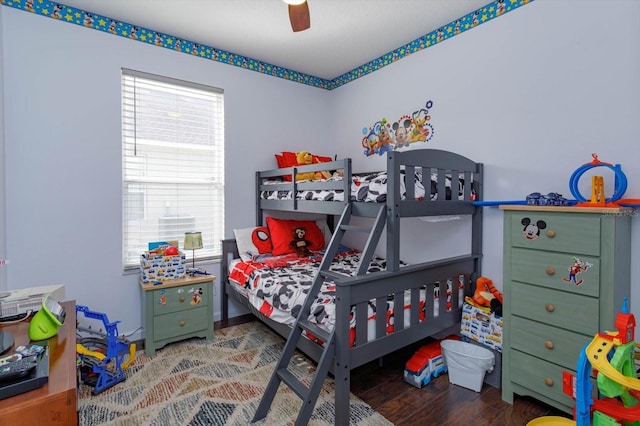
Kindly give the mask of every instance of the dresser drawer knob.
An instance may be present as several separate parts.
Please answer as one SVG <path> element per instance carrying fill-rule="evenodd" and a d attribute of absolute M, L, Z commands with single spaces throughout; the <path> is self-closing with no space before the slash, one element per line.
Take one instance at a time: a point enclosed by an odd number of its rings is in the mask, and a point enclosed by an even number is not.
<path fill-rule="evenodd" d="M 552 341 L 548 340 L 546 341 L 545 342 L 545 347 L 548 349 L 553 349 L 554 347 L 554 345 Z"/>
<path fill-rule="evenodd" d="M 180 327 L 184 327 L 185 325 L 185 321 L 183 320 L 182 319 L 179 323 Z"/>
<path fill-rule="evenodd" d="M 552 379 L 548 377 L 544 379 L 545 384 L 550 387 L 553 386 L 554 383 Z"/>
<path fill-rule="evenodd" d="M 184 296 L 180 296 L 179 299 L 179 300 L 181 303 L 185 301 L 185 297 Z"/>
<path fill-rule="evenodd" d="M 550 238 L 554 238 L 555 236 L 555 231 L 551 230 L 547 230 L 546 233 L 547 237 Z"/>
<path fill-rule="evenodd" d="M 552 312 L 556 309 L 555 308 L 553 304 L 546 304 L 545 307 L 546 311 L 548 312 Z"/>
<path fill-rule="evenodd" d="M 547 267 L 545 271 L 546 271 L 547 275 L 551 276 L 555 274 L 555 269 L 552 267 Z"/>

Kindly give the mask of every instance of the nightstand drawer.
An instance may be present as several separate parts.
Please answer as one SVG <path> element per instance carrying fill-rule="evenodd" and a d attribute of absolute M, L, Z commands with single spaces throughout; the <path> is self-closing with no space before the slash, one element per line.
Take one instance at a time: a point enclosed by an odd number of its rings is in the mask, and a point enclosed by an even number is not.
<path fill-rule="evenodd" d="M 569 371 L 575 374 L 576 365 L 570 370 L 527 354 L 512 349 L 511 354 L 511 381 L 554 400 L 569 407 L 573 407 L 575 403 L 571 397 L 563 393 L 563 371 Z"/>
<path fill-rule="evenodd" d="M 153 298 L 157 301 L 154 305 L 154 315 L 160 315 L 208 305 L 208 292 L 211 291 L 211 286 L 205 283 L 188 286 L 166 288 L 153 291 Z"/>
<path fill-rule="evenodd" d="M 578 254 L 600 256 L 600 217 L 596 215 L 572 214 L 551 214 L 543 212 L 528 211 L 513 213 L 510 232 L 511 236 L 512 246 L 544 250 L 549 250 L 574 254 Z M 532 232 L 540 236 L 533 235 L 526 230 L 539 232 Z"/>
<path fill-rule="evenodd" d="M 577 257 L 571 253 L 559 253 L 524 249 L 520 248 L 511 248 L 511 275 L 513 280 L 537 285 L 583 295 L 598 297 L 600 284 L 600 263 L 599 258 L 585 256 Z"/>
<path fill-rule="evenodd" d="M 154 340 L 159 341 L 166 339 L 188 334 L 201 330 L 206 330 L 208 326 L 207 321 L 207 307 L 203 306 L 195 309 L 191 309 L 171 315 L 162 315 L 158 316 L 153 319 L 154 325 Z"/>
<path fill-rule="evenodd" d="M 599 331 L 599 301 L 595 298 L 573 294 L 562 291 L 548 289 L 516 282 L 511 282 L 511 315 L 517 315 L 553 326 L 562 328 L 582 334 L 589 335 L 595 334 L 594 330 Z"/>
<path fill-rule="evenodd" d="M 571 369 L 575 369 L 577 364 L 578 357 L 585 346 L 599 330 L 594 329 L 592 334 L 588 336 L 558 328 L 554 326 L 547 325 L 519 317 L 514 314 L 511 318 L 510 328 L 511 342 L 512 348 L 535 356 Z"/>

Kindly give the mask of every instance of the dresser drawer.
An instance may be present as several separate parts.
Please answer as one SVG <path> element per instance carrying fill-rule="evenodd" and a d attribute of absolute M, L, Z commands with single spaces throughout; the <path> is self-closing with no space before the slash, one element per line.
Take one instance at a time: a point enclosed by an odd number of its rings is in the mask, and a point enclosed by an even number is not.
<path fill-rule="evenodd" d="M 154 324 L 154 340 L 159 341 L 169 338 L 174 338 L 178 336 L 189 334 L 201 330 L 206 330 L 208 326 L 207 321 L 207 309 L 206 305 L 195 309 L 189 309 L 179 313 L 156 316 L 153 320 Z"/>
<path fill-rule="evenodd" d="M 563 393 L 563 371 L 569 371 L 574 374 L 576 366 L 569 370 L 569 369 L 515 350 L 511 350 L 510 354 L 511 358 L 511 381 L 556 401 L 569 407 L 573 407 L 576 404 L 573 398 Z"/>
<path fill-rule="evenodd" d="M 593 335 L 599 331 L 599 300 L 595 298 L 530 285 L 517 282 L 511 282 L 511 314 L 527 318 L 553 326 L 562 328 L 586 335 Z"/>
<path fill-rule="evenodd" d="M 512 314 L 510 325 L 511 347 L 524 353 L 530 354 L 570 369 L 575 369 L 579 355 L 585 346 L 593 337 L 597 333 L 597 329 L 589 336 L 576 333 L 527 319 Z"/>
<path fill-rule="evenodd" d="M 599 215 L 569 214 L 565 213 L 559 214 L 531 211 L 513 213 L 511 223 L 510 236 L 513 246 L 544 250 L 549 250 L 574 254 L 578 254 L 600 256 L 600 219 Z M 526 232 L 535 230 L 539 232 Z"/>
<path fill-rule="evenodd" d="M 573 293 L 595 297 L 599 297 L 600 258 L 585 256 L 576 257 L 571 253 L 563 253 L 511 248 L 511 275 L 513 280 L 537 285 Z"/>
<path fill-rule="evenodd" d="M 187 309 L 194 309 L 198 307 L 208 305 L 208 292 L 211 291 L 211 286 L 205 283 L 190 286 L 172 287 L 164 289 L 153 290 L 153 298 L 155 299 L 154 308 L 154 315 L 160 315 L 179 311 Z"/>

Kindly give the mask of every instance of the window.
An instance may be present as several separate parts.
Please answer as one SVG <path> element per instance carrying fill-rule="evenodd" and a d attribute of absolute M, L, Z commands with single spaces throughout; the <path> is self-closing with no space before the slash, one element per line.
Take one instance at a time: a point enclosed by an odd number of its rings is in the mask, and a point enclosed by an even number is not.
<path fill-rule="evenodd" d="M 224 110 L 222 90 L 198 84 L 122 69 L 123 210 L 123 265 L 125 269 L 138 268 L 141 255 L 152 241 L 178 241 L 182 250 L 185 232 L 202 231 L 204 248 L 195 252 L 197 260 L 210 259 L 221 255 L 220 241 L 224 232 Z M 193 256 L 193 251 L 184 251 L 189 260 Z"/>

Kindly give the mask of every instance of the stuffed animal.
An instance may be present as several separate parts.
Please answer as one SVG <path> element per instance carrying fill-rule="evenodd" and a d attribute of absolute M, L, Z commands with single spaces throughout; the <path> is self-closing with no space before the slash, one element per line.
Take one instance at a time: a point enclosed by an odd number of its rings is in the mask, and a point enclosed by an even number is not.
<path fill-rule="evenodd" d="M 331 177 L 331 174 L 327 171 L 319 171 L 317 172 L 298 173 L 296 176 L 296 180 L 314 180 L 327 179 Z M 296 154 L 297 165 L 310 165 L 314 163 L 314 159 L 312 154 L 308 151 L 297 151 Z"/>
<path fill-rule="evenodd" d="M 311 255 L 311 252 L 308 247 L 313 243 L 305 239 L 306 231 L 305 227 L 295 227 L 293 230 L 293 239 L 290 243 L 290 245 L 295 251 L 299 257 L 307 257 Z"/>
<path fill-rule="evenodd" d="M 476 282 L 476 287 L 473 299 L 477 306 L 489 307 L 495 310 L 498 306 L 496 302 L 491 306 L 491 302 L 495 299 L 501 306 L 503 302 L 503 297 L 502 293 L 495 288 L 493 284 L 492 280 L 486 277 L 479 277 Z"/>

